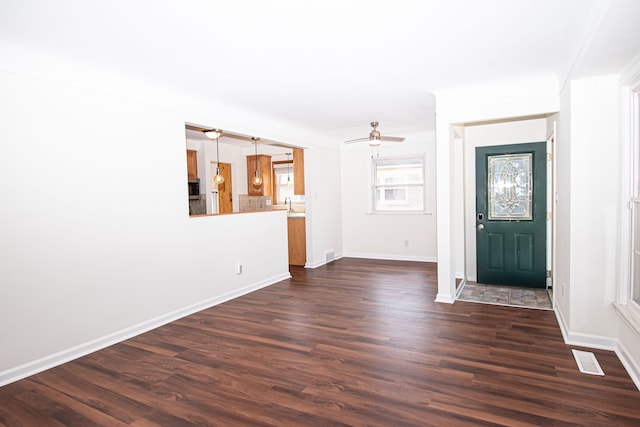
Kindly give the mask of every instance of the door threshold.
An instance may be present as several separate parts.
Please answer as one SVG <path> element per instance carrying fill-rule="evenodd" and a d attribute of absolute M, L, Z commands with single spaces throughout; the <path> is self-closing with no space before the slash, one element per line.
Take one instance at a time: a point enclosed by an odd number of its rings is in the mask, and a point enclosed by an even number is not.
<path fill-rule="evenodd" d="M 470 302 L 498 305 L 546 310 L 553 310 L 552 302 L 548 291 L 545 289 L 505 286 L 480 284 L 468 281 L 463 284 L 462 289 L 457 295 L 456 300 Z"/>

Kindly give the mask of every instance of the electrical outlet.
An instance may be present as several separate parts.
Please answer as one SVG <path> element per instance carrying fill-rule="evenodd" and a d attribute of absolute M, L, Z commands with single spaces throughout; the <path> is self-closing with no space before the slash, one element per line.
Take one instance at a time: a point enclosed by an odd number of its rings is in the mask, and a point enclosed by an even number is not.
<path fill-rule="evenodd" d="M 409 242 L 408 240 L 404 240 L 404 247 L 408 247 L 409 246 Z"/>
<path fill-rule="evenodd" d="M 242 274 L 242 271 L 243 267 L 241 263 L 237 263 L 236 266 L 236 274 L 238 275 Z"/>

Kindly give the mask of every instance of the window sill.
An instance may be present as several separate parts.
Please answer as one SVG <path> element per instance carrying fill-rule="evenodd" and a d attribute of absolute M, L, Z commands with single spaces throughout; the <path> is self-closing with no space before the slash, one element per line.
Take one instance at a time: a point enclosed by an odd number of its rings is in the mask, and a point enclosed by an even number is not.
<path fill-rule="evenodd" d="M 630 328 L 639 338 L 640 336 L 640 313 L 637 313 L 634 309 L 630 308 L 627 304 L 622 304 L 614 303 L 613 305 L 615 310 L 617 314 Z"/>

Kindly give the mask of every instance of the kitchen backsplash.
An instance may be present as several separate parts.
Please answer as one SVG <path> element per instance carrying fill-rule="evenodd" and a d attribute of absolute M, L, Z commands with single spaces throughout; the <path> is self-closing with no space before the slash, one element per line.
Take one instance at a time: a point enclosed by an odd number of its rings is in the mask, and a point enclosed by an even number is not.
<path fill-rule="evenodd" d="M 199 195 L 197 199 L 189 199 L 189 215 L 201 215 L 206 214 L 206 200 L 205 195 Z"/>
<path fill-rule="evenodd" d="M 273 210 L 272 197 L 270 196 L 250 196 L 242 193 L 239 197 L 239 211 L 242 212 L 254 211 L 267 210 Z"/>

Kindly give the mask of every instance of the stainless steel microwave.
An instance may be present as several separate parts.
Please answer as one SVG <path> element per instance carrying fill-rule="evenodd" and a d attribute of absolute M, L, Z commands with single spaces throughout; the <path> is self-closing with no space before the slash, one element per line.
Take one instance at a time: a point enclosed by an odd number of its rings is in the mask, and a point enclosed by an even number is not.
<path fill-rule="evenodd" d="M 189 178 L 188 181 L 188 189 L 189 199 L 199 199 L 200 193 L 200 182 L 199 178 Z"/>

